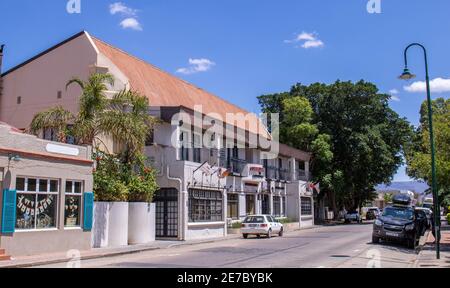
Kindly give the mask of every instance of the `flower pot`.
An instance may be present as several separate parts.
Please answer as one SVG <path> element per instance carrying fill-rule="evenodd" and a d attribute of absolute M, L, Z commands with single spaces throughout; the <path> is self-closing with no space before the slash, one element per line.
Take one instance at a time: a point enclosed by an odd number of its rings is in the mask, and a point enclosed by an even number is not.
<path fill-rule="evenodd" d="M 140 244 L 144 244 L 155 241 L 155 213 L 156 207 L 154 203 L 129 203 L 128 226 L 128 244 L 131 245 Z"/>
<path fill-rule="evenodd" d="M 129 203 L 125 202 L 94 202 L 94 220 L 92 232 L 92 247 L 96 248 L 113 247 L 124 246 L 128 245 L 128 217 Z"/>

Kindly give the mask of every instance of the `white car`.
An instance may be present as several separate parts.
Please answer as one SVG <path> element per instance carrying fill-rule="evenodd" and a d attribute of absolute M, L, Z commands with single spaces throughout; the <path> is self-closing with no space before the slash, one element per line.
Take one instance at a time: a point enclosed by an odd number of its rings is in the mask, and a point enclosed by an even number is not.
<path fill-rule="evenodd" d="M 346 223 L 349 223 L 353 221 L 359 223 L 363 222 L 362 221 L 361 215 L 356 211 L 351 211 L 346 213 L 344 219 Z"/>
<path fill-rule="evenodd" d="M 282 224 L 272 216 L 268 215 L 252 215 L 246 217 L 242 224 L 241 232 L 246 240 L 249 235 L 256 235 L 259 239 L 263 235 L 268 236 L 266 237 L 270 238 L 277 233 L 280 237 L 283 236 L 283 224 Z"/>

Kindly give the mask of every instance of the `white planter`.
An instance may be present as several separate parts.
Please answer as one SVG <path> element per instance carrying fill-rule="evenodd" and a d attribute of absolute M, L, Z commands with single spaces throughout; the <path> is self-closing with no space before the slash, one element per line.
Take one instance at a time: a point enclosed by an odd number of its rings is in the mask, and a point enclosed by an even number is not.
<path fill-rule="evenodd" d="M 128 245 L 128 219 L 129 203 L 123 202 L 94 202 L 94 220 L 92 232 L 92 247 L 96 248 L 115 247 Z"/>
<path fill-rule="evenodd" d="M 154 203 L 129 203 L 128 226 L 128 244 L 131 245 L 140 244 L 144 244 L 155 241 L 155 213 L 156 207 Z"/>

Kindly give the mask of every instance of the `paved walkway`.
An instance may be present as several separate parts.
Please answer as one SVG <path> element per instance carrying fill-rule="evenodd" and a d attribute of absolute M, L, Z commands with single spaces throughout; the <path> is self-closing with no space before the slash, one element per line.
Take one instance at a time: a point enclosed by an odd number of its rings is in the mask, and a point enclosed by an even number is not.
<path fill-rule="evenodd" d="M 450 268 L 450 226 L 446 225 L 442 226 L 440 247 L 441 251 L 441 259 L 439 260 L 436 259 L 436 252 L 435 239 L 431 233 L 429 233 L 426 243 L 418 257 L 414 267 L 421 268 Z"/>
<path fill-rule="evenodd" d="M 41 255 L 16 257 L 9 261 L 0 261 L 0 268 L 21 268 L 30 267 L 60 263 L 67 263 L 67 267 L 70 268 L 73 262 L 77 260 L 85 260 L 110 257 L 114 257 L 128 254 L 132 254 L 149 251 L 161 249 L 171 248 L 179 246 L 184 246 L 207 243 L 211 243 L 239 238 L 242 235 L 228 235 L 227 237 L 215 238 L 201 240 L 183 241 L 156 241 L 149 244 L 128 246 L 113 248 L 98 248 L 87 251 L 81 251 L 74 250 L 63 253 L 57 253 Z"/>

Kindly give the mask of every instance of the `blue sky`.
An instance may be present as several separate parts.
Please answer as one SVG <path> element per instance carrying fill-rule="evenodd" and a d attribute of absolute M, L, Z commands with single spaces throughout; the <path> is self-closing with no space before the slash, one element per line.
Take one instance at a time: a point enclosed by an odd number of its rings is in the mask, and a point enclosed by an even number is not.
<path fill-rule="evenodd" d="M 403 65 L 402 53 L 405 46 L 411 42 L 420 42 L 428 47 L 430 62 L 430 75 L 433 80 L 433 97 L 448 97 L 450 90 L 450 30 L 450 0 L 381 0 L 381 14 L 369 14 L 366 8 L 367 0 L 282 0 L 224 0 L 220 1 L 202 0 L 125 0 L 120 2 L 112 0 L 81 0 L 81 14 L 68 14 L 66 8 L 67 0 L 2 0 L 0 4 L 0 42 L 7 44 L 4 62 L 4 70 L 12 67 L 54 44 L 82 30 L 86 30 L 97 37 L 129 52 L 159 67 L 222 97 L 250 111 L 258 112 L 257 95 L 288 90 L 296 82 L 307 84 L 315 82 L 331 83 L 338 79 L 356 81 L 362 79 L 373 82 L 384 92 L 393 92 L 396 100 L 391 102 L 391 106 L 402 116 L 407 117 L 413 124 L 417 124 L 420 105 L 425 98 L 423 83 L 401 82 L 396 77 L 401 73 Z M 423 59 L 419 50 L 410 51 L 410 67 L 418 77 L 416 81 L 424 79 Z M 400 171 L 395 180 L 408 180 L 404 172 Z M 405 91 L 406 85 L 413 85 Z"/>

